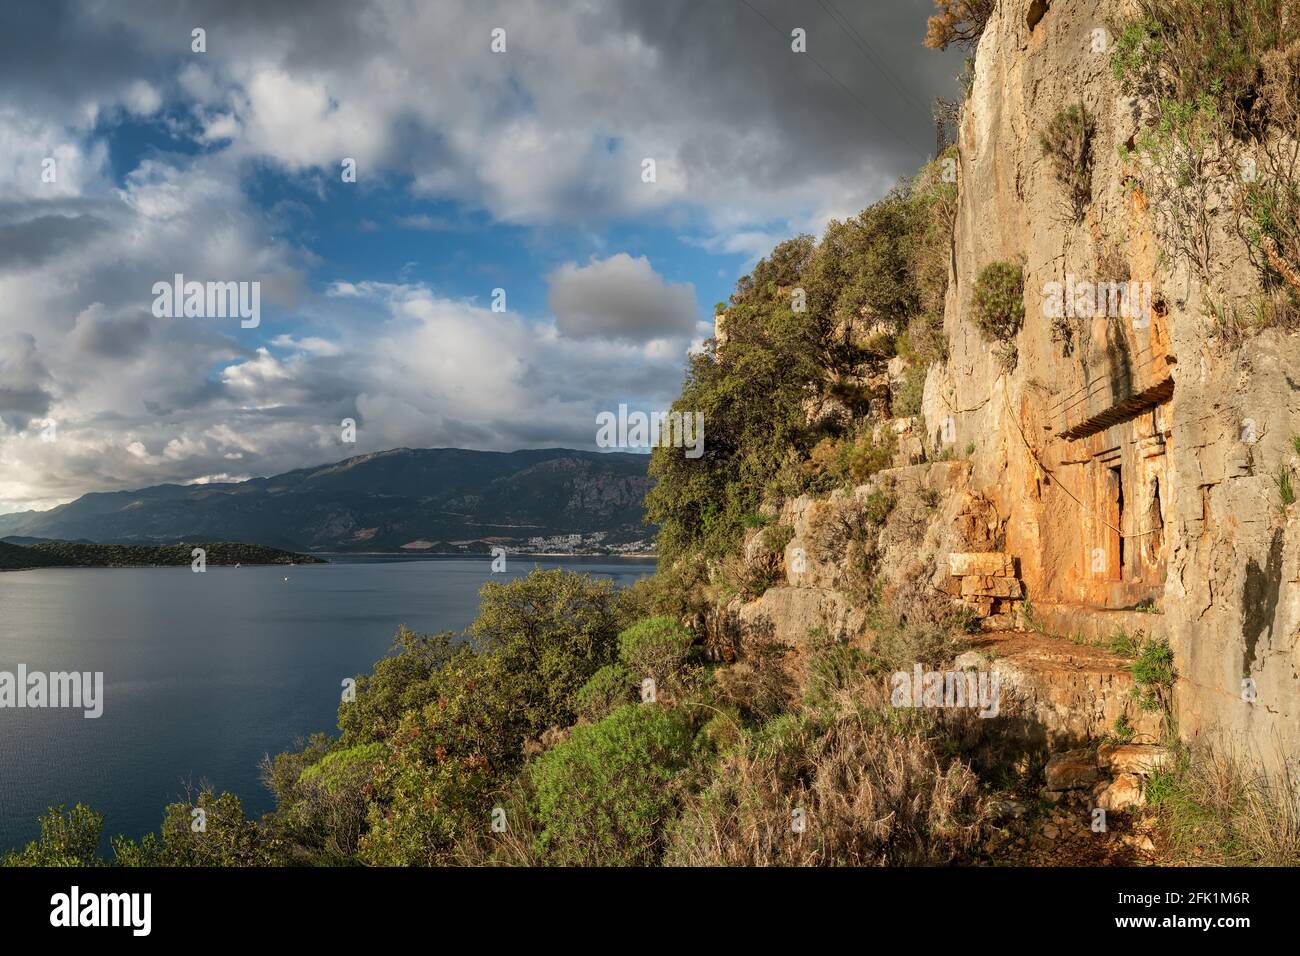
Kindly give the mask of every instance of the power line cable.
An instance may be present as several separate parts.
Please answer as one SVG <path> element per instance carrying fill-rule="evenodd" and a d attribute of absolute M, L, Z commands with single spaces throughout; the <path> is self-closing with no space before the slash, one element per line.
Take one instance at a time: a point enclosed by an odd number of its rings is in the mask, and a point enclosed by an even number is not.
<path fill-rule="evenodd" d="M 920 101 L 901 79 L 892 71 L 870 43 L 852 24 L 843 13 L 836 8 L 831 0 L 817 0 L 822 7 L 860 49 L 871 63 L 890 83 L 897 91 L 915 107 L 923 111 L 931 109 Z"/>
<path fill-rule="evenodd" d="M 900 133 L 854 92 L 851 88 L 841 81 L 814 56 L 806 51 L 802 54 L 812 61 L 820 71 L 848 94 L 860 107 L 901 144 L 911 150 L 915 150 L 925 156 L 929 151 L 919 147 L 906 136 Z M 771 21 L 767 16 L 750 4 L 748 0 L 739 0 L 743 5 L 760 18 L 779 36 L 785 39 L 786 34 Z"/>

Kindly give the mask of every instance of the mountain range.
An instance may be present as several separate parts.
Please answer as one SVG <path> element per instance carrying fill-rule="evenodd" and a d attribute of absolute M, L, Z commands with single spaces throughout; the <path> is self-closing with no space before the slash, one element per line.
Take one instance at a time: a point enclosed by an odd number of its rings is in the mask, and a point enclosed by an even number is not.
<path fill-rule="evenodd" d="M 201 540 L 241 541 L 297 551 L 486 551 L 494 544 L 523 544 L 531 540 L 580 534 L 583 551 L 649 540 L 655 531 L 642 523 L 644 497 L 651 486 L 646 455 L 554 449 L 489 452 L 447 448 L 417 449 L 400 448 L 263 478 L 228 483 L 164 484 L 133 491 L 91 493 L 49 510 L 0 514 L 0 538 L 24 543 L 38 538 L 116 544 L 151 544 Z"/>

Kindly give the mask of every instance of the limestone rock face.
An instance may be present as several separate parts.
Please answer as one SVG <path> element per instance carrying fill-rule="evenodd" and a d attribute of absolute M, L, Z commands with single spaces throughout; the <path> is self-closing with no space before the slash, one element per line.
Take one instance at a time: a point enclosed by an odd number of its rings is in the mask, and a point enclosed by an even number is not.
<path fill-rule="evenodd" d="M 1145 105 L 1122 94 L 1111 71 L 1109 34 L 1099 50 L 1096 37 L 1133 11 L 1131 0 L 1000 0 L 977 47 L 973 85 L 959 124 L 957 209 L 944 322 L 949 358 L 928 368 L 920 415 L 879 422 L 899 440 L 893 467 L 853 490 L 781 502 L 778 521 L 794 530 L 783 554 L 772 556 L 751 540 L 747 560 L 773 562 L 778 583 L 759 598 L 729 608 L 744 629 L 766 630 L 793 646 L 815 632 L 838 640 L 869 641 L 860 569 L 870 565 L 872 590 L 887 603 L 962 605 L 982 621 L 971 664 L 995 672 L 1049 746 L 1075 747 L 1127 728 L 1135 743 L 1098 750 L 1091 773 L 1117 775 L 1103 793 L 1112 806 L 1132 805 L 1133 783 L 1168 757 L 1156 747 L 1169 727 L 1164 714 L 1137 707 L 1131 660 L 1110 648 L 1156 637 L 1170 641 L 1174 658 L 1173 724 L 1186 739 L 1224 731 L 1266 757 L 1281 741 L 1284 756 L 1300 757 L 1300 506 L 1281 507 L 1275 478 L 1281 468 L 1300 470 L 1291 436 L 1300 434 L 1300 335 L 1272 329 L 1240 343 L 1223 342 L 1205 302 L 1220 290 L 1250 290 L 1259 282 L 1241 240 L 1221 217 L 1215 221 L 1213 288 L 1159 241 L 1153 213 L 1167 197 L 1143 195 L 1120 152 L 1149 119 Z M 1089 201 L 1076 219 L 1038 138 L 1062 106 L 1081 104 L 1095 123 Z M 1025 287 L 1023 326 L 1009 343 L 990 343 L 972 320 L 974 290 L 981 272 L 993 262 L 1020 264 Z M 1136 285 L 1130 308 L 1059 319 L 1048 307 L 1060 290 L 1115 283 L 1120 275 Z M 894 361 L 879 377 L 883 408 L 907 370 Z M 807 411 L 811 422 L 844 415 L 848 410 L 826 402 Z M 1015 363 L 999 361 L 997 346 L 1013 347 Z"/>
<path fill-rule="evenodd" d="M 1134 684 L 1129 661 L 1100 648 L 1036 634 L 1004 632 L 982 635 L 974 640 L 976 653 L 987 655 L 989 669 L 999 677 L 1002 693 L 1018 700 L 1044 743 L 1051 747 L 1072 747 L 1103 738 L 1120 723 L 1127 723 L 1138 741 L 1159 741 L 1164 735 L 1164 722 L 1161 713 L 1143 710 L 1133 696 Z"/>
<path fill-rule="evenodd" d="M 1002 0 L 978 44 L 973 85 L 959 124 L 958 208 L 944 325 L 950 358 L 928 371 L 921 413 L 930 447 L 973 448 L 966 493 L 987 500 L 1001 521 L 996 550 L 1016 557 L 1018 578 L 1035 608 L 1050 607 L 1057 634 L 1121 626 L 1119 615 L 1140 606 L 1158 610 L 1140 624 L 1146 636 L 1169 639 L 1178 677 L 1172 697 L 1177 725 L 1185 739 L 1224 731 L 1264 755 L 1282 745 L 1293 759 L 1300 753 L 1300 505 L 1281 508 L 1275 477 L 1281 468 L 1300 468 L 1290 437 L 1300 433 L 1300 335 L 1273 328 L 1237 344 L 1221 341 L 1206 297 L 1256 289 L 1259 279 L 1223 208 L 1213 223 L 1212 285 L 1161 243 L 1152 211 L 1166 198 L 1131 189 L 1120 150 L 1149 119 L 1144 105 L 1124 95 L 1112 73 L 1108 46 L 1097 51 L 1094 37 L 1133 11 L 1129 0 L 1058 0 L 1044 5 Z M 981 270 L 995 260 L 1022 264 L 1025 288 L 1025 322 L 1014 340 L 1016 366 L 1006 374 L 972 319 L 972 293 Z M 1062 106 L 1079 103 L 1095 121 L 1089 201 L 1077 223 L 1039 145 L 1039 134 Z M 1052 289 L 1105 281 L 1121 273 L 1150 291 L 1133 316 L 1104 314 L 1054 322 L 1045 307 Z"/>
<path fill-rule="evenodd" d="M 807 640 L 812 632 L 841 641 L 868 639 L 865 626 L 868 601 L 859 569 L 868 561 L 876 567 L 880 586 L 889 593 L 908 587 L 930 592 L 933 600 L 946 604 L 961 596 L 961 579 L 951 577 L 946 554 L 985 542 L 990 518 L 985 502 L 964 493 L 970 467 L 964 462 L 942 462 L 888 469 L 871 482 L 848 491 L 837 490 L 825 498 L 802 496 L 784 501 L 775 522 L 793 529 L 781 559 L 784 580 L 757 598 L 732 609 L 742 630 L 763 630 L 792 646 Z M 762 530 L 747 538 L 743 559 L 752 570 L 768 566 Z M 974 600 L 984 600 L 991 609 L 999 591 L 1012 592 L 1018 582 L 990 584 Z"/>
<path fill-rule="evenodd" d="M 737 613 L 742 628 L 767 634 L 780 643 L 790 647 L 806 644 L 812 632 L 819 631 L 831 640 L 843 642 L 861 632 L 866 612 L 853 606 L 843 595 L 833 590 L 814 588 L 777 586 L 768 589 L 760 598 L 740 606 Z"/>
<path fill-rule="evenodd" d="M 950 553 L 948 557 L 949 571 L 954 576 L 979 576 L 1008 578 L 1014 576 L 1014 560 L 1011 555 L 998 552 L 988 552 L 986 553 Z"/>

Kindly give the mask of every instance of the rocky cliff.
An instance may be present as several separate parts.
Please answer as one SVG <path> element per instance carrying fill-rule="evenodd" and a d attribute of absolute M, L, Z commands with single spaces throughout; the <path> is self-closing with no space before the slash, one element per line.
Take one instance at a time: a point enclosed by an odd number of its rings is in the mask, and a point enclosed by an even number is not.
<path fill-rule="evenodd" d="M 1300 442 L 1300 336 L 1283 322 L 1262 322 L 1245 334 L 1224 313 L 1264 293 L 1257 245 L 1239 227 L 1230 191 L 1214 185 L 1197 213 L 1201 257 L 1180 246 L 1184 196 L 1159 190 L 1140 145 L 1158 121 L 1150 97 L 1128 88 L 1113 65 L 1122 22 L 1135 11 L 1127 0 L 1000 0 L 978 44 L 969 96 L 961 110 L 953 171 L 958 189 L 943 326 L 948 357 L 929 366 L 920 415 L 887 421 L 899 440 L 894 466 L 851 491 L 772 502 L 768 516 L 792 531 L 777 559 L 776 584 L 756 598 L 732 597 L 727 605 L 741 631 L 765 630 L 792 645 L 811 629 L 867 645 L 875 638 L 855 576 L 869 564 L 884 597 L 943 600 L 971 615 L 983 647 L 1030 704 L 1049 738 L 1096 741 L 1119 722 L 1151 741 L 1163 732 L 1134 707 L 1130 666 L 1097 647 L 1117 633 L 1165 639 L 1173 649 L 1172 725 L 1184 740 L 1227 734 L 1266 758 L 1300 753 L 1300 534 L 1287 492 Z M 1024 319 L 995 341 L 975 320 L 983 275 L 993 262 L 1020 268 Z M 1073 167 L 1044 141 L 1072 126 L 1080 139 Z M 745 559 L 751 567 L 773 560 L 766 531 L 748 535 Z M 872 500 L 889 506 L 872 518 Z M 1216 157 L 1231 169 L 1238 157 Z"/>

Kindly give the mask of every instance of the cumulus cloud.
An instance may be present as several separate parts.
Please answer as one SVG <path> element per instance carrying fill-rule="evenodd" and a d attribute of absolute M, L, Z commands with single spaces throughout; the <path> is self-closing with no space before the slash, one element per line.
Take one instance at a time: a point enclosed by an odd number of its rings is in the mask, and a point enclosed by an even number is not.
<path fill-rule="evenodd" d="M 594 260 L 584 267 L 568 262 L 549 276 L 549 305 L 561 333 L 577 338 L 603 337 L 639 341 L 687 336 L 698 318 L 694 290 L 690 284 L 668 284 L 654 271 L 646 257 L 633 258 L 624 252 L 601 260 Z"/>
<path fill-rule="evenodd" d="M 130 35 L 132 46 L 174 51 L 194 22 L 206 23 L 211 53 L 178 61 L 180 90 L 202 100 L 208 137 L 232 138 L 240 154 L 270 157 L 290 169 L 335 168 L 343 156 L 358 158 L 363 175 L 407 173 L 422 194 L 476 203 L 502 221 L 526 223 L 599 219 L 690 202 L 726 229 L 738 218 L 753 222 L 811 214 L 827 195 L 851 196 L 852 212 L 912 168 L 934 142 L 928 107 L 935 95 L 951 91 L 957 56 L 916 55 L 930 2 L 918 0 L 851 8 L 857 24 L 851 33 L 824 8 L 792 3 L 734 4 L 625 0 L 603 4 L 462 0 L 413 5 L 390 0 L 325 5 L 229 3 L 222 0 L 196 0 L 180 9 L 162 2 L 86 6 L 83 17 Z M 788 32 L 797 25 L 809 31 L 808 54 L 791 52 Z M 507 29 L 507 53 L 491 53 L 489 31 Z M 646 184 L 640 175 L 644 158 L 656 159 L 658 181 Z"/>
<path fill-rule="evenodd" d="M 0 421 L 17 430 L 24 429 L 32 419 L 47 412 L 52 402 L 52 394 L 44 387 L 51 376 L 37 353 L 35 340 L 30 334 L 10 333 L 0 338 Z"/>
<path fill-rule="evenodd" d="M 695 290 L 605 240 L 609 223 L 626 222 L 669 228 L 705 252 L 758 256 L 781 238 L 856 211 L 917 165 L 933 139 L 925 103 L 949 88 L 956 58 L 913 56 L 930 0 L 853 6 L 858 38 L 816 6 L 772 0 L 743 4 L 489 0 L 313 2 L 68 0 L 49 4 L 7 4 L 0 13 L 0 466 L 0 510 L 54 505 L 84 492 L 225 475 L 265 474 L 397 444 L 496 448 L 593 443 L 595 413 L 628 402 L 667 403 L 680 384 L 684 354 L 700 333 Z M 346 266 L 312 286 L 319 259 L 292 223 L 307 218 L 289 200 L 262 209 L 254 186 L 268 171 L 325 194 L 344 157 L 357 159 L 359 191 L 387 189 L 419 201 L 415 208 L 353 211 L 357 233 L 396 223 L 412 242 L 431 241 L 463 219 L 533 231 L 529 243 L 557 229 L 590 241 L 544 258 L 548 311 L 497 313 L 407 278 L 387 285 Z M 153 283 L 180 273 L 193 280 L 259 280 L 266 319 L 256 334 L 210 320 L 155 319 L 149 311 Z M 150 128 L 149 146 L 109 150 L 117 124 Z M 340 444 L 338 422 L 349 416 L 360 423 L 358 445 Z M 808 29 L 809 56 L 790 52 L 788 30 Z M 491 54 L 488 35 L 498 25 L 508 30 L 508 53 Z M 193 26 L 207 29 L 208 53 L 189 51 Z M 861 47 L 868 36 L 893 76 L 886 76 Z M 36 422 L 57 420 L 58 441 L 43 441 Z"/>
<path fill-rule="evenodd" d="M 30 383 L 0 397 L 1 453 L 10 466 L 0 483 L 0 500 L 45 507 L 89 487 L 115 489 L 222 473 L 234 459 L 251 474 L 267 474 L 354 454 L 400 446 L 467 446 L 499 450 L 560 444 L 591 447 L 597 413 L 623 402 L 665 404 L 680 380 L 682 349 L 606 339 L 576 339 L 561 333 L 554 322 L 495 312 L 470 302 L 440 297 L 427 286 L 363 282 L 322 298 L 321 309 L 341 308 L 337 338 L 277 336 L 271 344 L 247 352 L 228 342 L 225 350 L 203 337 L 203 327 L 110 312 L 99 305 L 80 314 L 75 327 L 81 361 L 64 358 L 64 369 L 79 368 L 80 386 L 54 397 L 38 384 L 49 379 L 31 341 L 0 344 L 7 355 L 21 356 L 20 368 L 4 367 L 4 380 Z M 60 421 L 57 444 L 42 443 L 28 419 L 50 411 Z M 350 416 L 359 423 L 357 444 L 342 444 L 339 423 Z M 135 345 L 109 362 L 91 359 L 114 349 L 121 334 Z M 192 371 L 224 355 L 227 359 L 211 380 Z M 165 336 L 189 329 L 195 337 L 186 348 Z M 152 325 L 137 336 L 126 334 L 136 321 Z"/>

